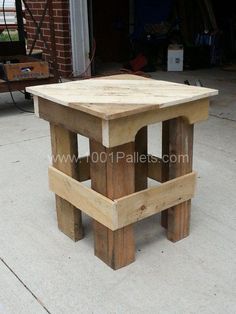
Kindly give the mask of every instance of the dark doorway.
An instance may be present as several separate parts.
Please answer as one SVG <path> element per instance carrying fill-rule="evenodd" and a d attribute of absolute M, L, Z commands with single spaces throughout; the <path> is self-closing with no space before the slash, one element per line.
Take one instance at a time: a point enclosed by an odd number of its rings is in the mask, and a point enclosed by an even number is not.
<path fill-rule="evenodd" d="M 92 30 L 93 36 L 96 42 L 96 55 L 101 61 L 106 62 L 123 62 L 129 58 L 129 27 L 130 29 L 129 7 L 130 5 L 128 0 L 118 0 L 114 1 L 108 0 L 91 0 L 92 6 L 92 17 L 92 21 L 90 21 L 90 25 L 92 25 Z"/>

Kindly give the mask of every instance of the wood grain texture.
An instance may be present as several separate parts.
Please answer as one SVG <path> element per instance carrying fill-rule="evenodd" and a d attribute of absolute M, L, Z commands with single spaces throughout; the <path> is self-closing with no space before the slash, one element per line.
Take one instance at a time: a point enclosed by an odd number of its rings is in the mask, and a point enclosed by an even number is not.
<path fill-rule="evenodd" d="M 49 122 L 53 123 L 71 131 L 72 132 L 94 139 L 98 141 L 102 141 L 102 123 L 101 119 L 92 116 L 87 114 L 70 108 L 64 107 L 60 105 L 38 97 L 37 103 L 38 101 L 38 111 L 39 117 Z"/>
<path fill-rule="evenodd" d="M 123 79 L 93 79 L 76 81 L 64 83 L 32 87 L 27 88 L 27 91 L 35 95 L 70 108 L 85 112 L 97 117 L 107 120 L 115 119 L 126 116 L 153 110 L 159 108 L 163 108 L 210 97 L 218 94 L 217 90 L 162 81 L 158 80 L 136 79 L 131 74 L 131 78 Z"/>
<path fill-rule="evenodd" d="M 209 111 L 209 99 L 203 99 L 180 105 L 164 108 L 157 108 L 156 110 L 152 110 L 134 115 L 121 118 L 114 120 L 107 121 L 103 120 L 103 145 L 107 147 L 112 147 L 120 145 L 129 142 L 135 141 L 136 134 L 141 128 L 151 124 L 168 120 L 179 117 L 183 117 L 191 124 L 208 119 Z"/>
<path fill-rule="evenodd" d="M 49 184 L 50 190 L 54 192 L 64 200 L 68 202 L 76 207 L 81 209 L 86 214 L 107 226 L 112 230 L 117 229 L 117 217 L 115 209 L 115 203 L 106 197 L 99 193 L 93 190 L 67 175 L 53 167 L 49 167 Z"/>
<path fill-rule="evenodd" d="M 99 143 L 92 140 L 90 142 L 91 170 L 91 185 L 94 190 L 106 196 L 112 200 L 119 198 L 125 195 L 132 194 L 135 190 L 135 163 L 127 163 L 125 157 L 121 160 L 117 160 L 117 156 L 118 152 L 122 152 L 126 155 L 134 153 L 134 143 L 130 143 L 111 149 L 106 148 Z M 131 225 L 115 231 L 111 230 L 98 222 L 94 219 L 94 239 L 95 255 L 98 257 L 113 269 L 118 269 L 127 265 L 133 262 L 135 258 L 135 244 L 134 239 L 133 226 Z M 102 154 L 107 159 L 106 162 L 94 161 L 93 155 Z"/>
<path fill-rule="evenodd" d="M 162 184 L 156 187 L 152 187 L 150 188 L 116 200 L 116 208 L 118 220 L 118 226 L 121 226 L 136 222 L 153 215 L 162 212 L 163 210 L 175 205 L 176 207 L 181 205 L 182 207 L 183 202 L 188 201 L 193 197 L 195 193 L 196 177 L 196 172 L 191 173 L 169 181 Z"/>
<path fill-rule="evenodd" d="M 169 120 L 162 122 L 162 161 L 167 155 L 168 157 L 170 152 L 169 149 Z M 162 163 L 162 167 L 161 172 L 162 182 L 165 182 L 169 180 L 169 162 L 165 162 L 167 161 L 163 162 Z M 167 229 L 168 225 L 168 210 L 166 210 L 161 213 L 161 226 Z"/>
<path fill-rule="evenodd" d="M 88 114 L 71 108 L 65 107 L 47 100 L 41 98 L 35 97 L 39 101 L 35 101 L 35 109 L 37 106 L 39 117 L 64 127 L 76 133 L 86 136 L 103 144 L 103 146 L 109 147 L 113 147 L 130 142 L 134 142 L 138 131 L 147 125 L 167 120 L 181 116 L 186 118 L 191 124 L 208 119 L 209 105 L 209 100 L 205 99 L 172 107 L 165 108 L 125 117 L 114 120 L 106 121 Z"/>
<path fill-rule="evenodd" d="M 182 176 L 164 183 L 158 186 L 152 187 L 114 200 L 114 201 L 91 189 L 74 179 L 53 167 L 49 167 L 49 187 L 53 192 L 76 207 L 79 208 L 85 213 L 107 228 L 112 231 L 121 231 L 121 229 L 143 219 L 158 213 L 172 206 L 177 205 L 194 197 L 196 178 L 196 173 L 193 172 L 184 176 Z M 100 233 L 103 228 L 101 226 Z"/>
<path fill-rule="evenodd" d="M 49 75 L 50 76 L 48 63 L 35 59 L 34 62 L 28 62 L 30 61 L 23 63 L 24 62 L 17 63 L 5 64 L 4 66 L 6 75 L 9 81 L 29 80 L 34 79 L 42 79 L 49 78 Z M 32 69 L 29 71 L 23 71 L 21 70 L 25 68 L 28 69 Z"/>
<path fill-rule="evenodd" d="M 77 168 L 75 159 L 71 161 L 71 158 L 78 156 L 77 139 L 77 134 L 71 132 L 57 125 L 51 123 L 50 126 L 51 135 L 52 155 L 53 166 L 57 169 L 70 176 L 76 179 L 78 178 Z M 59 229 L 65 234 L 73 240 L 76 241 L 80 240 L 83 236 L 83 229 L 82 224 L 81 211 L 73 206 L 70 203 L 56 195 L 56 204 L 58 224 Z"/>
<path fill-rule="evenodd" d="M 177 118 L 168 121 L 165 126 L 166 130 L 165 139 L 166 151 L 170 155 L 183 156 L 187 156 L 188 158 L 183 158 L 176 163 L 170 162 L 168 166 L 164 171 L 163 180 L 171 179 L 190 173 L 192 170 L 193 144 L 193 125 L 189 124 L 185 119 L 181 118 Z M 168 213 L 167 217 L 163 218 L 162 225 L 167 228 L 167 235 L 168 239 L 174 242 L 181 240 L 189 235 L 190 227 L 191 199 L 173 207 L 168 209 Z"/>

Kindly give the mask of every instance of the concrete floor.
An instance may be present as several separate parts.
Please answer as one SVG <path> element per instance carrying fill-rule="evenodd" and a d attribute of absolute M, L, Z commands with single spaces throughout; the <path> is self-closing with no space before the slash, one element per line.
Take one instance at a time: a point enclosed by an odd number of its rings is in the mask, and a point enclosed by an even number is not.
<path fill-rule="evenodd" d="M 206 87 L 220 88 L 221 95 L 212 101 L 210 120 L 196 125 L 194 156 L 194 168 L 198 170 L 198 191 L 192 206 L 191 234 L 187 239 L 175 244 L 167 241 L 164 230 L 159 225 L 159 214 L 139 223 L 135 226 L 137 252 L 136 262 L 125 268 L 114 272 L 93 255 L 93 238 L 90 219 L 84 216 L 85 237 L 82 241 L 75 243 L 58 231 L 55 212 L 54 195 L 48 191 L 47 168 L 49 163 L 50 149 L 49 129 L 47 123 L 29 114 L 22 114 L 12 107 L 8 95 L 0 94 L 0 264 L 0 314 L 71 313 L 162 313 L 175 314 L 204 313 L 209 314 L 236 313 L 236 97 L 236 73 L 225 72 L 218 70 L 199 71 L 178 73 L 157 72 L 153 77 L 180 82 L 188 79 L 193 83 L 199 78 Z M 151 126 L 149 136 L 151 153 L 160 152 L 160 126 Z M 88 150 L 87 141 L 80 137 L 81 155 L 86 155 Z M 21 95 L 16 95 L 16 99 L 28 108 Z"/>

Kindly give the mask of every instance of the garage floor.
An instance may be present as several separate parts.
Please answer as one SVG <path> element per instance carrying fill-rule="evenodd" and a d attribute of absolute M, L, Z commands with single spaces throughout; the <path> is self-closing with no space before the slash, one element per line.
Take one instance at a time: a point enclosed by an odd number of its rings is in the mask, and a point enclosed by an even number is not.
<path fill-rule="evenodd" d="M 114 272 L 93 255 L 93 238 L 90 219 L 84 216 L 85 237 L 82 241 L 75 243 L 58 231 L 54 206 L 54 195 L 48 191 L 47 168 L 49 163 L 50 149 L 49 129 L 47 123 L 29 114 L 20 113 L 10 105 L 9 95 L 0 94 L 0 310 L 0 314 L 77 313 L 158 313 L 165 314 L 204 313 L 209 314 L 236 313 L 236 80 L 236 73 L 212 69 L 192 72 L 174 73 L 159 72 L 152 76 L 161 79 L 182 82 L 187 78 L 193 83 L 199 78 L 206 87 L 220 88 L 220 96 L 212 101 L 210 120 L 197 125 L 195 133 L 194 168 L 198 170 L 198 191 L 193 201 L 191 237 L 175 244 L 168 241 L 159 223 L 159 215 L 152 217 L 141 222 L 135 226 L 137 251 L 136 262 L 125 268 Z M 160 126 L 150 126 L 150 153 L 160 153 Z M 80 137 L 81 155 L 85 155 L 88 151 L 87 141 Z M 22 95 L 15 95 L 18 100 L 24 103 Z"/>

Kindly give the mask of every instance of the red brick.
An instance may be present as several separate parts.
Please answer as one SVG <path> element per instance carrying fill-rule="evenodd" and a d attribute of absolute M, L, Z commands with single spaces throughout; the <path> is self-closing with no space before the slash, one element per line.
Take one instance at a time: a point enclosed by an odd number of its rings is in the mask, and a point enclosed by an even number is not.
<path fill-rule="evenodd" d="M 58 58 L 58 66 L 62 75 L 67 76 L 72 72 L 71 59 L 70 27 L 69 22 L 69 0 L 53 0 L 54 17 L 55 29 L 55 36 L 56 46 Z M 44 11 L 46 0 L 32 0 L 27 2 L 34 16 L 35 20 L 39 23 L 39 22 Z M 30 18 L 29 14 L 26 11 L 26 27 L 28 38 L 28 44 L 29 49 L 35 37 L 36 30 L 34 22 Z M 48 10 L 42 25 L 42 30 L 43 36 L 46 40 L 48 42 L 48 46 L 51 47 L 50 42 L 50 26 L 49 21 Z M 41 35 L 36 42 L 35 48 L 43 50 L 43 55 L 44 59 L 50 62 L 50 52 L 47 50 Z"/>

